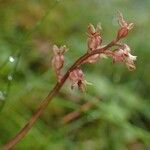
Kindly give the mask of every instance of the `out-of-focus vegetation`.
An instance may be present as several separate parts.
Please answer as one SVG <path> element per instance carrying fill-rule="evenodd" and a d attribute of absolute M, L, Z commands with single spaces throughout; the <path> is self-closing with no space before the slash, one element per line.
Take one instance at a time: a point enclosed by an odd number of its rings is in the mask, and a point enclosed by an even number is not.
<path fill-rule="evenodd" d="M 70 84 L 67 82 L 58 95 L 53 100 L 35 125 L 23 140 L 15 146 L 14 150 L 27 150 L 31 149 L 40 150 L 113 150 L 148 150 L 150 141 L 150 112 L 149 114 L 150 106 L 150 63 L 149 59 L 150 55 L 150 26 L 149 28 L 150 20 L 150 0 L 82 0 L 62 0 L 58 1 L 52 0 L 11 0 L 1 0 L 0 3 L 0 146 L 7 142 L 25 123 L 30 117 L 40 102 L 52 88 L 56 82 L 55 76 L 50 64 L 52 53 L 51 47 L 54 43 L 60 45 L 66 44 L 69 50 L 66 55 L 66 69 L 80 56 L 86 51 L 86 28 L 89 23 L 98 24 L 96 23 L 101 22 L 103 30 L 102 31 L 104 44 L 111 40 L 114 36 L 118 27 L 116 16 L 116 11 L 121 10 L 126 18 L 135 23 L 135 27 L 124 42 L 128 43 L 133 50 L 133 53 L 138 56 L 136 64 L 137 68 L 135 72 L 129 72 L 125 66 L 120 64 L 113 65 L 110 59 L 100 61 L 95 65 L 84 65 L 83 69 L 86 75 L 86 79 L 94 84 L 88 87 L 86 93 L 81 93 L 77 90 L 73 91 L 70 90 Z M 66 115 L 78 109 L 88 101 L 93 106 L 81 112 L 79 117 L 68 123 L 64 123 Z"/>

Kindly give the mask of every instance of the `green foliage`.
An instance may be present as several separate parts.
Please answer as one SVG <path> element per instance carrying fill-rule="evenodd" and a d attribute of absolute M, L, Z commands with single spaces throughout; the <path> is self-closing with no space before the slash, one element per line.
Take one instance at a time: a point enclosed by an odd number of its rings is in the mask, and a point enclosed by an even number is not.
<path fill-rule="evenodd" d="M 65 0 L 55 1 L 41 0 L 37 1 L 33 0 L 28 1 L 24 0 L 21 1 L 17 0 L 10 1 L 4 0 L 0 2 L 0 84 L 0 146 L 7 142 L 13 135 L 15 135 L 30 117 L 40 102 L 54 86 L 56 79 L 50 64 L 52 53 L 51 46 L 54 44 L 66 44 L 69 49 L 66 55 L 67 64 L 66 69 L 82 54 L 86 51 L 86 28 L 89 23 L 98 24 L 96 23 L 101 22 L 103 30 L 102 31 L 104 44 L 115 36 L 115 32 L 117 28 L 116 19 L 115 15 L 117 10 L 122 11 L 125 17 L 134 22 L 135 27 L 128 37 L 126 41 L 131 47 L 138 57 L 136 65 L 138 69 L 134 72 L 130 72 L 122 65 L 118 64 L 112 65 L 111 60 L 100 60 L 99 64 L 83 66 L 87 81 L 93 82 L 93 86 L 88 86 L 86 94 L 70 90 L 70 84 L 67 82 L 58 95 L 53 100 L 36 124 L 22 141 L 15 146 L 14 150 L 25 150 L 30 149 L 43 150 L 67 150 L 65 149 L 74 150 L 78 149 L 85 150 L 148 150 L 150 141 L 149 127 L 150 121 L 149 109 L 150 101 L 150 96 L 149 92 L 150 88 L 150 68 L 149 55 L 150 41 L 149 26 L 150 22 L 149 18 L 150 0 L 128 0 L 124 1 L 114 0 L 75 0 L 77 1 Z M 86 111 L 82 112 L 79 118 L 67 124 L 62 124 L 62 118 L 67 114 L 78 109 L 82 104 L 90 101 L 94 106 Z M 10 56 L 15 60 L 11 61 Z"/>

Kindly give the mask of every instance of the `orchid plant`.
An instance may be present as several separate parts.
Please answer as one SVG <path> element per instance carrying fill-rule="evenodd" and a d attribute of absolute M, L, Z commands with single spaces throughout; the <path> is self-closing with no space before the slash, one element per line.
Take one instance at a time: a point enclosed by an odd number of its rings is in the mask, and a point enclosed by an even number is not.
<path fill-rule="evenodd" d="M 106 45 L 102 45 L 102 43 L 101 26 L 97 25 L 96 29 L 92 24 L 89 24 L 87 34 L 88 35 L 87 42 L 87 52 L 82 56 L 78 59 L 76 61 L 67 71 L 63 76 L 62 70 L 65 63 L 64 55 L 67 50 L 66 46 L 63 46 L 59 47 L 56 45 L 53 46 L 53 51 L 54 55 L 52 59 L 52 66 L 55 72 L 57 78 L 57 82 L 53 89 L 52 89 L 46 97 L 40 104 L 38 108 L 30 119 L 22 129 L 7 143 L 2 147 L 2 150 L 8 150 L 10 149 L 22 139 L 28 132 L 40 116 L 48 105 L 49 103 L 52 99 L 59 91 L 64 84 L 67 79 L 70 79 L 71 84 L 71 88 L 78 87 L 80 91 L 85 91 L 86 89 L 86 85 L 89 84 L 85 79 L 85 76 L 81 68 L 81 65 L 88 63 L 92 63 L 92 64 L 96 63 L 100 59 L 109 57 L 112 58 L 113 63 L 115 63 L 120 62 L 125 64 L 130 71 L 135 70 L 136 68 L 134 62 L 136 60 L 136 56 L 131 55 L 131 50 L 129 46 L 127 44 L 120 42 L 120 40 L 126 37 L 131 29 L 133 28 L 133 23 L 128 23 L 124 18 L 121 12 L 118 12 L 118 20 L 120 27 L 118 30 L 117 35 L 114 40 L 113 40 L 109 43 Z"/>

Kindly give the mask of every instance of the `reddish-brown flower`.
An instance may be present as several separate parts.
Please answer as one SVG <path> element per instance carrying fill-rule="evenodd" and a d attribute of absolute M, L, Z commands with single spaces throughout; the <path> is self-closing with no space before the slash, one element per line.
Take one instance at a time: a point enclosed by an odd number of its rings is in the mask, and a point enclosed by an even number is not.
<path fill-rule="evenodd" d="M 88 26 L 88 43 L 87 41 L 88 45 L 88 52 L 90 52 L 96 49 L 101 45 L 102 41 L 102 39 L 100 35 L 101 28 L 98 24 L 95 30 L 94 26 L 91 24 Z"/>
<path fill-rule="evenodd" d="M 84 78 L 84 74 L 81 69 L 77 68 L 78 69 L 74 69 L 74 70 L 70 72 L 69 77 L 69 78 L 72 83 L 71 87 L 72 89 L 76 86 L 78 86 L 78 87 L 81 91 L 85 91 L 86 87 L 86 82 Z"/>
<path fill-rule="evenodd" d="M 88 53 L 89 53 L 95 50 L 99 47 L 100 47 L 101 43 L 102 43 L 102 39 L 100 34 L 101 28 L 100 24 L 99 26 L 98 24 L 95 30 L 95 27 L 91 24 L 89 24 L 88 29 L 88 38 L 87 42 L 88 48 Z M 92 63 L 96 63 L 99 59 L 100 54 L 96 54 L 88 58 L 85 62 Z"/>
<path fill-rule="evenodd" d="M 66 50 L 66 46 L 61 46 L 59 49 L 57 45 L 54 45 L 53 47 L 53 51 L 54 55 L 52 61 L 52 67 L 54 68 L 56 75 L 58 79 L 59 82 L 61 79 L 61 72 L 60 72 L 63 67 L 64 63 L 64 53 L 65 53 L 67 49 Z"/>
<path fill-rule="evenodd" d="M 128 69 L 132 71 L 132 70 L 136 69 L 134 62 L 136 60 L 137 56 L 136 56 L 131 55 L 130 51 L 131 52 L 130 48 L 127 44 L 123 44 L 120 48 L 116 50 L 112 53 L 113 61 L 116 62 L 124 62 L 126 65 Z"/>
<path fill-rule="evenodd" d="M 133 23 L 129 23 L 125 21 L 121 12 L 118 12 L 119 18 L 118 23 L 119 21 L 119 24 L 121 27 L 118 32 L 117 39 L 120 39 L 126 37 L 129 31 L 133 28 L 134 24 Z"/>

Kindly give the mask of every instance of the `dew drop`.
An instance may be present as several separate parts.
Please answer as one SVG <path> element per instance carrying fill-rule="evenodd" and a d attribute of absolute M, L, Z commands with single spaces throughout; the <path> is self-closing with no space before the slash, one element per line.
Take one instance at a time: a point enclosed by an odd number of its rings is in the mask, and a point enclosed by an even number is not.
<path fill-rule="evenodd" d="M 13 78 L 12 75 L 8 75 L 7 77 L 10 82 Z"/>
<path fill-rule="evenodd" d="M 13 63 L 15 61 L 14 57 L 10 56 L 9 57 L 9 61 Z"/>
<path fill-rule="evenodd" d="M 2 102 L 5 98 L 4 94 L 1 90 L 0 93 L 0 100 L 2 100 Z"/>

